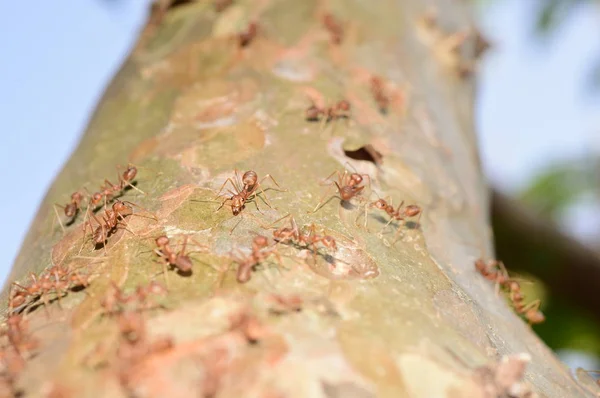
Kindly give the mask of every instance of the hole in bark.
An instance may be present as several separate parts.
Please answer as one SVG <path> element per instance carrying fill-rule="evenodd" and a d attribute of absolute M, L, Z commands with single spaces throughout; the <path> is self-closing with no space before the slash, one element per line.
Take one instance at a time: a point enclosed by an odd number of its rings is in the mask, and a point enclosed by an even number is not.
<path fill-rule="evenodd" d="M 370 143 L 357 149 L 353 151 L 348 150 L 344 150 L 345 155 L 350 158 L 355 160 L 359 160 L 368 161 L 373 163 L 377 165 L 381 164 L 382 160 L 382 154 L 375 149 Z"/>
<path fill-rule="evenodd" d="M 169 9 L 175 8 L 175 7 L 183 5 L 189 3 L 193 2 L 195 0 L 175 0 L 171 2 L 168 8 Z"/>

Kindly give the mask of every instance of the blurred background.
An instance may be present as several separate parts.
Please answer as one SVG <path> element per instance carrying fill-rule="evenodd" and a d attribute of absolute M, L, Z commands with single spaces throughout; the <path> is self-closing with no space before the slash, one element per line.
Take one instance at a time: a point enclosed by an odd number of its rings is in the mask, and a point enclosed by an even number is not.
<path fill-rule="evenodd" d="M 476 7 L 479 24 L 492 46 L 480 68 L 476 109 L 480 147 L 486 173 L 494 189 L 493 221 L 499 258 L 504 259 L 510 271 L 532 282 L 524 285 L 528 297 L 541 299 L 548 321 L 534 328 L 568 365 L 599 370 L 600 340 L 600 181 L 600 113 L 593 112 L 600 103 L 600 8 L 595 0 L 478 0 Z M 0 119 L 4 123 L 0 151 L 0 175 L 3 191 L 0 200 L 2 212 L 0 278 L 3 282 L 46 190 L 72 151 L 106 85 L 112 77 L 133 44 L 149 9 L 149 0 L 79 0 L 74 2 L 4 2 L 0 6 L 4 18 L 0 28 Z"/>

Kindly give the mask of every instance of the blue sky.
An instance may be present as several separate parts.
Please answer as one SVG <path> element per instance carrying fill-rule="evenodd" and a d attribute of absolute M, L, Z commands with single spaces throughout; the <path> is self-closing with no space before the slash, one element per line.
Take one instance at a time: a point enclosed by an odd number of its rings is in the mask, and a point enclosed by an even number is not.
<path fill-rule="evenodd" d="M 0 261 L 0 279 L 5 278 L 38 206 L 49 185 L 72 150 L 104 88 L 129 50 L 145 17 L 148 2 L 137 0 L 80 0 L 68 2 L 39 1 L 35 2 L 5 2 L 0 7 L 4 17 L 0 29 L 0 53 L 3 61 L 0 65 L 0 119 L 4 123 L 0 153 L 0 172 L 4 189 L 0 201 L 3 214 L 0 238 L 4 255 Z M 597 100 L 586 96 L 583 76 L 599 51 L 598 16 L 581 8 L 555 36 L 549 45 L 541 46 L 531 39 L 532 10 L 528 2 L 520 0 L 497 0 L 482 13 L 484 29 L 497 45 L 485 62 L 480 81 L 477 122 L 486 171 L 494 183 L 509 191 L 523 186 L 536 171 L 552 160 L 596 152 L 600 149 L 598 116 L 593 115 Z"/>

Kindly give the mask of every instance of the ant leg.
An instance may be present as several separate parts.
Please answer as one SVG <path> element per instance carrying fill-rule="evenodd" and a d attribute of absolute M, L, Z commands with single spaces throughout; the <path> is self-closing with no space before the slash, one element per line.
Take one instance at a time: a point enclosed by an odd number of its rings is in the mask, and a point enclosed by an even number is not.
<path fill-rule="evenodd" d="M 261 198 L 269 208 L 273 209 L 273 208 L 266 194 L 259 184 L 257 183 L 255 190 L 258 189 L 259 189 L 262 194 Z M 257 210 L 262 213 L 258 208 L 258 205 L 256 204 Z M 253 196 L 258 197 L 258 193 Z M 254 200 L 255 203 L 257 203 L 257 202 L 258 201 Z"/>
<path fill-rule="evenodd" d="M 147 196 L 147 193 L 138 188 L 130 182 L 124 179 L 123 178 L 119 173 L 118 175 L 119 183 L 122 192 L 126 185 L 133 189 Z"/>
<path fill-rule="evenodd" d="M 523 307 L 522 312 L 524 313 L 530 310 L 538 311 L 541 304 L 541 301 L 538 299 L 536 299 Z"/>
<path fill-rule="evenodd" d="M 227 201 L 231 201 L 233 199 L 229 198 L 227 198 L 221 202 L 220 206 L 215 210 L 215 213 L 219 211 L 225 204 Z"/>
<path fill-rule="evenodd" d="M 402 225 L 399 225 L 399 226 L 396 231 L 392 245 L 393 245 L 400 239 L 400 235 L 402 231 Z"/>
<path fill-rule="evenodd" d="M 158 221 L 158 219 L 156 215 L 145 208 L 134 203 L 129 201 L 122 201 L 120 202 L 125 203 L 135 207 L 151 215 L 150 219 L 151 218 L 157 221 Z M 138 214 L 130 214 L 132 215 L 136 215 L 142 217 L 144 217 Z"/>
<path fill-rule="evenodd" d="M 162 251 L 157 248 L 153 250 L 159 257 L 162 261 L 161 262 L 163 266 L 163 274 L 165 279 L 165 283 L 167 287 L 168 290 L 169 286 L 169 281 L 167 265 L 167 261 L 164 254 L 163 255 Z"/>
<path fill-rule="evenodd" d="M 324 184 L 323 182 L 325 181 L 329 181 L 331 178 L 332 177 L 337 174 L 338 180 L 338 181 L 342 182 L 342 173 L 339 172 L 339 170 L 336 170 L 333 172 L 326 178 L 319 183 L 319 185 L 323 186 L 326 185 L 332 185 L 332 181 L 328 184 Z"/>
<path fill-rule="evenodd" d="M 279 188 L 281 192 L 286 192 L 289 190 L 285 189 L 281 189 L 280 185 L 276 182 L 276 181 L 270 174 L 266 174 L 261 180 L 258 184 L 259 185 L 263 182 L 268 178 Z M 273 188 L 269 188 L 271 189 L 278 190 L 274 188 Z"/>
<path fill-rule="evenodd" d="M 380 231 L 378 235 L 380 239 L 381 238 L 383 237 L 383 231 L 394 221 L 394 217 L 390 217 L 390 219 L 384 226 Z"/>
<path fill-rule="evenodd" d="M 243 218 L 243 216 L 241 216 L 239 220 L 230 231 L 230 235 L 232 234 L 235 229 L 241 222 Z"/>
<path fill-rule="evenodd" d="M 322 196 L 319 202 L 315 208 L 311 211 L 307 212 L 307 213 L 311 214 L 316 212 L 317 211 L 323 206 L 325 205 L 331 200 L 335 197 L 335 195 L 331 196 L 327 201 L 324 201 L 325 197 L 330 196 L 330 193 L 332 188 L 330 187 L 327 191 L 325 195 Z"/>
<path fill-rule="evenodd" d="M 208 251 L 209 247 L 200 243 L 194 239 L 193 238 L 189 238 L 189 239 L 194 245 L 199 247 L 203 249 L 202 251 Z M 188 252 L 188 254 L 194 252 L 199 252 L 197 249 L 196 251 Z"/>
<path fill-rule="evenodd" d="M 186 235 L 185 234 L 184 239 L 182 249 L 179 254 L 184 257 L 186 249 L 188 240 L 188 236 Z"/>
<path fill-rule="evenodd" d="M 228 181 L 238 193 L 239 192 L 242 190 L 238 190 L 238 188 L 233 180 L 229 177 L 228 177 L 222 185 L 219 190 L 217 194 L 214 198 L 214 199 L 218 198 L 225 187 L 225 185 L 226 185 Z M 237 170 L 236 171 L 237 173 Z"/>
<path fill-rule="evenodd" d="M 498 261 L 498 267 L 500 270 L 501 274 L 505 279 L 507 282 L 509 278 L 509 276 L 508 272 L 502 261 Z M 495 285 L 495 293 L 496 297 L 498 297 L 500 289 L 500 283 L 498 282 L 498 278 L 496 278 Z"/>
<path fill-rule="evenodd" d="M 290 212 L 289 214 L 288 212 L 287 214 L 280 218 L 276 220 L 270 224 L 265 227 L 263 225 L 263 228 L 267 229 L 271 228 L 280 221 L 291 216 Z"/>
<path fill-rule="evenodd" d="M 60 218 L 59 214 L 56 207 L 60 205 L 54 204 L 53 206 L 56 217 L 60 225 L 63 232 L 64 233 L 66 232 L 65 228 Z M 53 220 L 52 229 L 54 228 L 54 222 Z"/>

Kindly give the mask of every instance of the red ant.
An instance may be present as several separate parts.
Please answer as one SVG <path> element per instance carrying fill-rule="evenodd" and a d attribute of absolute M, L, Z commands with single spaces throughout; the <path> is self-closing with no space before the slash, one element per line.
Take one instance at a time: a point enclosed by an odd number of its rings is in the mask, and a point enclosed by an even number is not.
<path fill-rule="evenodd" d="M 187 274 L 191 273 L 193 264 L 190 257 L 186 253 L 186 249 L 188 240 L 188 236 L 184 237 L 183 247 L 179 252 L 175 252 L 170 245 L 170 239 L 164 235 L 154 239 L 157 246 L 153 251 L 163 260 L 165 277 L 168 278 L 167 273 L 166 266 L 169 265 L 174 268 L 178 269 L 179 273 L 183 274 Z"/>
<path fill-rule="evenodd" d="M 9 312 L 26 304 L 31 296 L 34 300 L 41 298 L 45 306 L 46 311 L 49 304 L 47 297 L 48 294 L 55 293 L 60 305 L 60 297 L 68 290 L 80 286 L 88 286 L 88 277 L 59 266 L 53 266 L 41 274 L 39 277 L 32 273 L 29 275 L 31 282 L 26 285 L 22 285 L 16 282 L 11 283 L 11 290 L 9 296 Z M 13 290 L 14 286 L 21 290 Z"/>
<path fill-rule="evenodd" d="M 376 201 L 369 204 L 369 207 L 374 207 L 380 210 L 384 210 L 390 219 L 387 223 L 383 228 L 382 231 L 393 221 L 402 221 L 406 218 L 410 218 L 418 216 L 417 223 L 420 219 L 420 215 L 422 214 L 422 209 L 417 205 L 408 205 L 403 207 L 404 201 L 401 202 L 395 210 L 394 207 L 390 199 L 390 203 L 383 199 L 380 199 Z M 367 223 L 367 218 L 365 213 L 365 228 Z M 365 211 L 366 214 L 366 208 Z"/>
<path fill-rule="evenodd" d="M 232 254 L 235 262 L 238 263 L 238 268 L 236 276 L 238 283 L 247 283 L 250 279 L 252 270 L 259 264 L 267 260 L 272 254 L 276 257 L 281 265 L 281 259 L 274 246 L 269 248 L 268 238 L 259 234 L 258 236 L 254 237 L 252 244 L 252 252 L 248 255 L 243 255 L 242 253 Z"/>
<path fill-rule="evenodd" d="M 475 267 L 478 272 L 488 280 L 495 282 L 497 293 L 499 285 L 508 290 L 509 298 L 518 314 L 524 315 L 530 324 L 536 324 L 544 321 L 545 317 L 539 309 L 540 305 L 540 300 L 535 300 L 528 304 L 524 303 L 525 298 L 521 291 L 520 282 L 510 278 L 504 264 L 500 261 L 492 259 L 486 263 L 482 258 L 475 261 Z"/>
<path fill-rule="evenodd" d="M 107 314 L 113 314 L 122 312 L 126 305 L 133 302 L 137 302 L 143 308 L 147 307 L 148 297 L 151 295 L 165 295 L 168 291 L 161 285 L 154 281 L 151 282 L 147 285 L 139 285 L 133 293 L 129 295 L 125 295 L 121 289 L 111 280 L 111 291 L 108 292 L 102 302 L 102 306 Z"/>
<path fill-rule="evenodd" d="M 255 38 L 258 32 L 258 24 L 255 22 L 251 22 L 248 26 L 246 30 L 238 34 L 238 39 L 240 48 L 241 47 L 245 47 L 249 45 Z"/>
<path fill-rule="evenodd" d="M 508 272 L 502 261 L 491 259 L 486 262 L 482 259 L 477 259 L 475 262 L 475 267 L 478 272 L 485 278 L 490 281 L 495 282 L 495 291 L 497 295 L 501 286 L 506 288 L 506 284 L 510 281 L 509 277 Z"/>
<path fill-rule="evenodd" d="M 332 43 L 336 45 L 340 45 L 343 40 L 344 36 L 344 30 L 340 23 L 335 18 L 332 14 L 328 13 L 323 16 L 322 22 L 324 26 L 329 33 Z"/>
<path fill-rule="evenodd" d="M 389 96 L 385 92 L 385 88 L 382 79 L 376 76 L 372 76 L 370 82 L 370 86 L 373 97 L 378 105 L 379 108 L 382 113 L 386 113 L 388 109 L 390 101 Z"/>
<path fill-rule="evenodd" d="M 525 298 L 521 291 L 520 284 L 514 280 L 507 280 L 504 285 L 509 289 L 509 297 L 517 313 L 524 315 L 527 320 L 530 324 L 538 324 L 545 321 L 545 317 L 539 309 L 541 303 L 539 299 L 526 304 L 524 302 Z"/>
<path fill-rule="evenodd" d="M 124 312 L 119 315 L 117 320 L 121 337 L 120 344 L 117 351 L 118 358 L 123 361 L 120 380 L 126 384 L 128 380 L 127 375 L 130 367 L 147 357 L 159 352 L 167 350 L 173 347 L 173 342 L 171 338 L 167 337 L 161 337 L 152 342 L 148 342 L 148 335 L 147 330 L 143 316 L 136 312 Z"/>
<path fill-rule="evenodd" d="M 241 179 L 240 178 L 237 170 L 236 169 L 234 178 L 227 178 L 216 195 L 215 199 L 219 197 L 226 197 L 217 210 L 220 210 L 229 200 L 232 211 L 232 215 L 237 216 L 244 209 L 246 203 L 254 199 L 257 195 L 257 190 L 262 194 L 267 205 L 272 208 L 272 207 L 264 191 L 261 187 L 261 183 L 268 178 L 280 189 L 279 185 L 270 174 L 265 175 L 259 183 L 257 172 L 251 170 L 244 173 Z M 221 195 L 221 193 L 229 181 L 234 190 L 227 190 L 228 195 Z M 259 211 L 257 203 L 254 201 Z"/>
<path fill-rule="evenodd" d="M 495 282 L 500 285 L 504 285 L 509 280 L 507 271 L 503 263 L 500 261 L 492 259 L 486 263 L 483 259 L 477 259 L 475 262 L 475 267 L 478 272 L 487 279 Z"/>
<path fill-rule="evenodd" d="M 57 206 L 64 209 L 64 213 L 68 220 L 67 224 L 72 223 L 79 211 L 81 207 L 80 207 L 84 197 L 79 191 L 72 193 L 70 202 L 64 206 L 56 204 L 54 206 L 54 210 L 60 225 L 64 233 L 65 228 L 61 220 L 56 208 Z"/>
<path fill-rule="evenodd" d="M 6 327 L 1 334 L 7 338 L 9 345 L 0 349 L 0 360 L 3 366 L 0 372 L 0 393 L 3 396 L 21 396 L 22 392 L 15 385 L 19 374 L 22 372 L 25 366 L 25 355 L 36 349 L 39 345 L 39 341 L 31 336 L 28 332 L 28 325 L 21 315 L 15 314 L 8 316 L 6 320 Z"/>
<path fill-rule="evenodd" d="M 348 118 L 351 107 L 350 103 L 346 100 L 341 100 L 331 106 L 326 108 L 321 108 L 313 103 L 310 107 L 306 109 L 305 116 L 307 121 L 320 121 L 321 117 L 325 116 L 325 122 L 344 118 Z"/>
<path fill-rule="evenodd" d="M 94 213 L 87 211 L 98 224 L 95 230 L 90 220 L 83 224 L 84 239 L 88 225 L 92 233 L 92 240 L 95 246 L 93 247 L 102 246 L 106 252 L 106 243 L 108 239 L 116 230 L 121 222 L 125 221 L 125 217 L 135 215 L 142 216 L 138 214 L 134 214 L 132 206 L 141 207 L 131 202 L 116 200 L 111 209 L 105 209 L 104 213 L 102 216 L 102 221 L 98 219 Z M 150 218 L 157 220 L 156 216 L 152 215 Z M 84 240 L 80 249 L 80 252 L 83 248 Z M 135 232 L 129 230 L 125 227 L 130 232 L 135 235 Z"/>
<path fill-rule="evenodd" d="M 348 202 L 362 192 L 365 187 L 366 186 L 362 185 L 365 176 L 369 181 L 370 186 L 370 176 L 366 174 L 350 173 L 345 169 L 343 174 L 336 170 L 324 180 L 327 181 L 337 174 L 338 180 L 333 182 L 337 188 L 338 194 L 342 202 Z M 329 189 L 314 209 L 310 213 L 316 212 L 320 207 L 328 202 L 331 198 L 324 202 L 324 198 L 329 195 Z M 325 185 L 332 185 L 331 183 Z"/>
<path fill-rule="evenodd" d="M 32 351 L 38 347 L 38 341 L 27 334 L 28 323 L 23 318 L 23 316 L 18 314 L 14 314 L 7 317 L 7 328 L 4 332 L 8 339 L 11 345 L 20 356 L 24 352 Z"/>
<path fill-rule="evenodd" d="M 304 301 L 300 295 L 290 295 L 286 296 L 277 294 L 273 294 L 268 297 L 269 302 L 272 304 L 269 310 L 273 313 L 278 315 L 283 314 L 289 312 L 298 312 L 302 310 L 304 303 Z"/>
<path fill-rule="evenodd" d="M 120 196 L 127 187 L 134 189 L 145 195 L 145 193 L 134 185 L 133 186 L 133 181 L 137 175 L 137 168 L 130 164 L 128 166 L 122 174 L 118 173 L 117 176 L 119 181 L 117 185 L 114 184 L 107 179 L 104 180 L 104 185 L 100 187 L 100 191 L 96 192 L 92 195 L 91 194 L 90 202 L 93 208 L 97 207 L 103 199 L 105 207 L 114 198 Z M 117 170 L 121 167 L 117 166 Z"/>
<path fill-rule="evenodd" d="M 308 233 L 301 232 L 298 227 L 293 216 L 287 215 L 273 223 L 276 223 L 289 216 L 290 222 L 290 227 L 283 226 L 273 232 L 274 239 L 278 243 L 294 243 L 295 245 L 309 247 L 316 263 L 317 248 L 316 245 L 320 243 L 327 248 L 337 251 L 337 245 L 335 240 L 332 236 L 326 235 L 318 235 L 316 232 L 316 228 L 315 224 L 311 224 L 308 228 Z"/>

